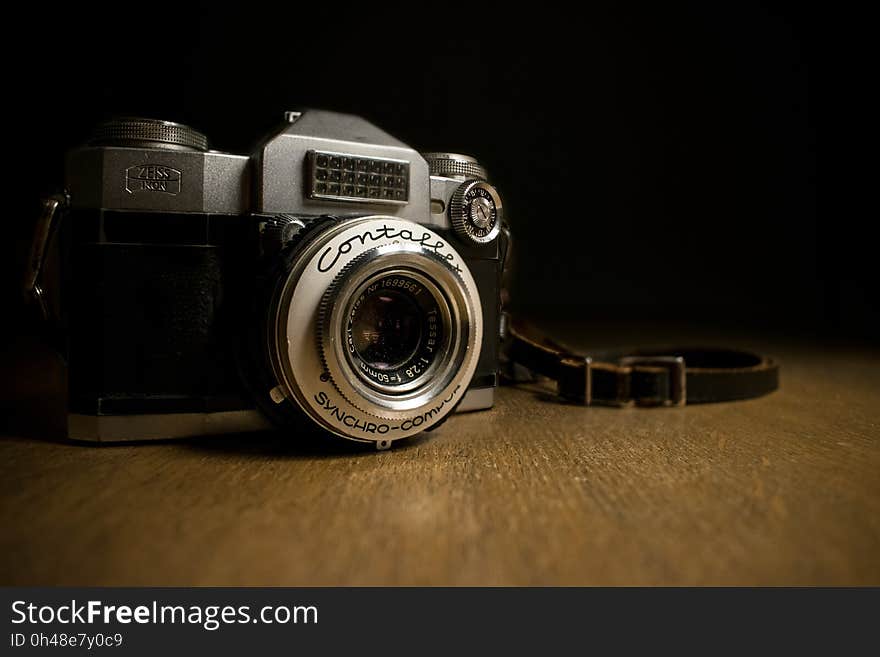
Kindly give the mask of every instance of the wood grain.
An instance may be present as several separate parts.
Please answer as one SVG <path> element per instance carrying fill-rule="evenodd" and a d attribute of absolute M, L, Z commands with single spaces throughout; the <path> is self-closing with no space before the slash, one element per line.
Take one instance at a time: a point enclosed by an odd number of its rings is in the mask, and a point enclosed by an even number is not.
<path fill-rule="evenodd" d="M 0 583 L 7 585 L 732 585 L 880 585 L 880 360 L 875 352 L 852 350 L 825 351 L 776 344 L 775 351 L 784 362 L 782 391 L 750 402 L 656 410 L 589 408 L 561 405 L 545 399 L 540 390 L 502 389 L 494 411 L 455 416 L 438 431 L 386 453 L 321 452 L 297 446 L 296 437 L 250 435 L 148 445 L 95 448 L 12 436 L 0 439 L 2 521 Z"/>

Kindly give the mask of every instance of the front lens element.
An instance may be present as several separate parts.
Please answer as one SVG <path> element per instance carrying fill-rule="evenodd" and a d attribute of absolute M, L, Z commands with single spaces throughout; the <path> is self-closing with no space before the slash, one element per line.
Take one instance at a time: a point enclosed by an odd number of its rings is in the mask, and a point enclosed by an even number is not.
<path fill-rule="evenodd" d="M 373 387 L 383 389 L 404 387 L 410 389 L 432 368 L 444 343 L 443 310 L 444 299 L 432 282 L 420 274 L 403 270 L 392 270 L 372 277 L 362 285 L 356 293 L 348 311 L 344 329 L 343 341 L 347 348 L 349 361 L 359 377 Z"/>
<path fill-rule="evenodd" d="M 355 309 L 350 326 L 352 345 L 356 355 L 372 368 L 382 371 L 394 370 L 402 365 L 413 356 L 421 341 L 422 328 L 419 308 L 407 294 L 394 291 L 363 294 L 361 302 Z"/>

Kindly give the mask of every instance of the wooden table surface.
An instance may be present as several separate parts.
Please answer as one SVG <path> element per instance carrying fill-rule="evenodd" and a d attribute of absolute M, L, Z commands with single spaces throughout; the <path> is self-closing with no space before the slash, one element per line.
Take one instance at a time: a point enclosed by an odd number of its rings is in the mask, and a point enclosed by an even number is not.
<path fill-rule="evenodd" d="M 298 448 L 295 437 L 244 435 L 136 446 L 89 447 L 15 436 L 0 437 L 0 585 L 829 585 L 880 584 L 880 357 L 872 351 L 741 340 L 776 354 L 783 363 L 783 390 L 756 401 L 659 410 L 584 408 L 553 403 L 534 390 L 501 388 L 494 411 L 455 416 L 438 431 L 389 452 L 351 453 Z"/>

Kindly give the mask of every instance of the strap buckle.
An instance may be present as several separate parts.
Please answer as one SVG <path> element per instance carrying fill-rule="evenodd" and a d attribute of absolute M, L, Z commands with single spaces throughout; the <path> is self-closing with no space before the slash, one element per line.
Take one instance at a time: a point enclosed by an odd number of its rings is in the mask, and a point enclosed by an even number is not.
<path fill-rule="evenodd" d="M 684 358 L 680 356 L 628 356 L 619 359 L 618 398 L 623 406 L 632 403 L 643 406 L 657 406 L 678 407 L 685 406 L 687 402 L 686 370 Z M 663 368 L 667 370 L 668 378 L 669 395 L 665 398 L 655 397 L 633 396 L 632 376 L 633 370 L 641 367 L 646 368 Z"/>
<path fill-rule="evenodd" d="M 567 355 L 561 359 L 561 364 L 570 366 L 563 371 L 573 373 L 567 376 L 561 372 L 557 380 L 557 389 L 560 396 L 573 402 L 587 406 L 591 406 L 593 401 L 593 370 L 591 357 L 580 357 L 573 355 Z"/>

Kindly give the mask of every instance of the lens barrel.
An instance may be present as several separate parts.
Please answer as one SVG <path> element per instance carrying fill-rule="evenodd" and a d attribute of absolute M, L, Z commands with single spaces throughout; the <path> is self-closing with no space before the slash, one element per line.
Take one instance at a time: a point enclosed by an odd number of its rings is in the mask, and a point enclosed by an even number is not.
<path fill-rule="evenodd" d="M 355 259 L 339 274 L 322 299 L 322 320 L 318 326 L 317 335 L 325 366 L 339 392 L 355 406 L 368 413 L 382 417 L 423 404 L 445 386 L 459 366 L 464 355 L 460 348 L 471 327 L 463 319 L 466 303 L 461 280 L 437 257 L 416 247 L 398 244 L 368 250 Z M 379 316 L 364 314 L 374 308 L 393 313 Z M 389 356 L 397 357 L 401 362 L 395 364 Z"/>
<path fill-rule="evenodd" d="M 420 383 L 432 369 L 445 345 L 444 339 L 450 327 L 444 326 L 443 317 L 449 314 L 440 309 L 447 301 L 432 282 L 426 281 L 415 271 L 391 269 L 380 273 L 362 283 L 360 289 L 351 297 L 343 324 L 343 339 L 349 360 L 356 374 L 377 389 L 394 392 Z"/>

